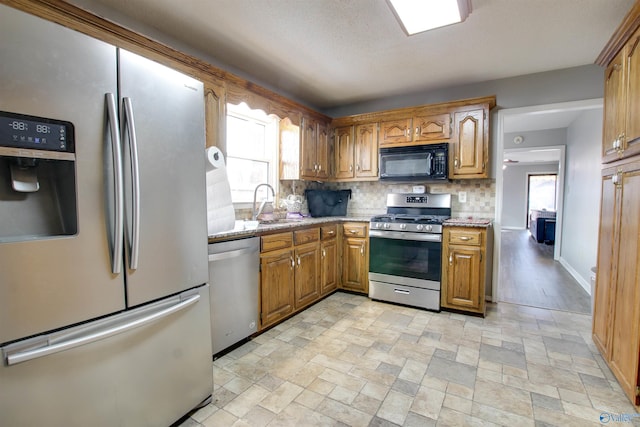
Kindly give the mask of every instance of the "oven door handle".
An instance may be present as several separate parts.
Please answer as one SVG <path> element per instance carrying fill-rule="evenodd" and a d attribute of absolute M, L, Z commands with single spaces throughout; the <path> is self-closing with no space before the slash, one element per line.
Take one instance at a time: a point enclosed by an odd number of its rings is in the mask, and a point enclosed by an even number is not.
<path fill-rule="evenodd" d="M 401 240 L 425 241 L 426 242 L 442 242 L 442 235 L 440 234 L 423 233 L 403 232 L 388 231 L 374 230 L 369 230 L 369 237 L 383 238 Z"/>

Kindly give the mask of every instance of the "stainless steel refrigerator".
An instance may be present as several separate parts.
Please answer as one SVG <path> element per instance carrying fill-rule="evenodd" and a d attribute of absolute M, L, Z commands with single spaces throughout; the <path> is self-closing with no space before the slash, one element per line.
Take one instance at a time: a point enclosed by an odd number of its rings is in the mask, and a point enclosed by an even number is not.
<path fill-rule="evenodd" d="M 212 394 L 212 383 L 207 248 L 203 86 L 200 82 L 154 62 L 85 35 L 0 4 L 0 348 L 3 360 L 0 366 L 0 426 L 62 425 L 69 426 L 168 426 Z"/>

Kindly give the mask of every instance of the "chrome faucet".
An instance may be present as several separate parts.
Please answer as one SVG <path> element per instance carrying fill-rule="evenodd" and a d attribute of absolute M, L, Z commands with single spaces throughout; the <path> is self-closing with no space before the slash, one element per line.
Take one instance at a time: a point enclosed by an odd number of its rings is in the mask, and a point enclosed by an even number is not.
<path fill-rule="evenodd" d="M 267 202 L 266 200 L 263 200 L 260 205 L 260 206 L 256 212 L 256 209 L 255 209 L 257 193 L 258 189 L 262 186 L 267 186 L 271 191 L 275 202 L 275 192 L 274 188 L 270 185 L 266 183 L 262 183 L 262 184 L 257 185 L 254 191 L 254 194 L 252 208 L 252 220 L 257 220 L 257 218 L 262 212 Z"/>

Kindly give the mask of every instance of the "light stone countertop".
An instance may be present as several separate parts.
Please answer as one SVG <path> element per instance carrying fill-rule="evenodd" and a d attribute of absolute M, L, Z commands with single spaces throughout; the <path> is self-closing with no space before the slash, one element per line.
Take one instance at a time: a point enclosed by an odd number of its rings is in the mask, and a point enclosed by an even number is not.
<path fill-rule="evenodd" d="M 464 218 L 451 218 L 447 220 L 442 224 L 445 226 L 472 227 L 481 228 L 487 228 L 491 227 L 493 223 L 493 219 L 481 218 L 466 217 Z"/>
<path fill-rule="evenodd" d="M 225 231 L 213 234 L 208 236 L 209 243 L 242 238 L 257 236 L 275 231 L 286 231 L 316 225 L 320 225 L 328 223 L 361 222 L 370 223 L 370 217 L 344 217 L 331 216 L 327 217 L 309 217 L 302 219 L 295 219 L 281 220 L 273 222 L 264 222 L 257 225 L 257 228 L 248 221 L 236 220 L 236 227 L 232 230 Z"/>

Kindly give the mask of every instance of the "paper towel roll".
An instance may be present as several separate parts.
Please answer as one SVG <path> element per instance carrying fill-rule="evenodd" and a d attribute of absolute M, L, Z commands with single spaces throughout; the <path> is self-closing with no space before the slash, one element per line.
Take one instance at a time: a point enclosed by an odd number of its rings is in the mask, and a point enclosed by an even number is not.
<path fill-rule="evenodd" d="M 206 167 L 207 171 L 211 171 L 215 169 L 225 169 L 225 162 L 224 157 L 222 153 L 219 148 L 213 146 L 206 149 L 206 154 L 207 162 Z"/>
<path fill-rule="evenodd" d="M 235 225 L 235 213 L 232 202 L 231 191 L 223 156 L 218 147 L 211 147 L 206 150 L 207 164 L 206 180 L 207 190 L 207 208 L 208 230 L 209 235 L 224 231 L 232 230 Z"/>

